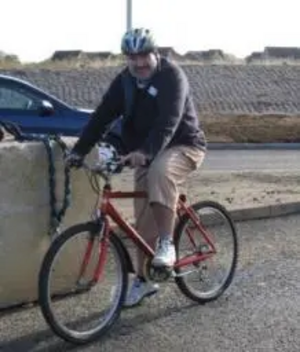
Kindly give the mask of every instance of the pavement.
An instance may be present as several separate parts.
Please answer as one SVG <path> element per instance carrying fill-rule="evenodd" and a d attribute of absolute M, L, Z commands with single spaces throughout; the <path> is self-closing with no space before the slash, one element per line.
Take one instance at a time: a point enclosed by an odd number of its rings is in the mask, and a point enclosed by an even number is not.
<path fill-rule="evenodd" d="M 206 158 L 201 168 L 192 178 L 189 189 L 193 191 L 193 198 L 201 197 L 201 192 L 206 195 L 203 196 L 213 198 L 219 196 L 217 200 L 226 206 L 231 212 L 234 219 L 239 221 L 274 217 L 282 215 L 291 214 L 300 212 L 300 144 L 294 143 L 295 149 L 284 148 L 280 143 L 273 143 L 271 148 L 268 144 L 262 144 L 260 149 L 256 144 L 249 144 L 249 149 L 243 144 L 243 149 L 238 148 L 239 144 L 233 144 L 223 149 L 216 149 L 208 150 Z M 201 186 L 204 182 L 206 188 L 205 192 L 201 191 Z M 209 180 L 212 182 L 208 185 Z"/>

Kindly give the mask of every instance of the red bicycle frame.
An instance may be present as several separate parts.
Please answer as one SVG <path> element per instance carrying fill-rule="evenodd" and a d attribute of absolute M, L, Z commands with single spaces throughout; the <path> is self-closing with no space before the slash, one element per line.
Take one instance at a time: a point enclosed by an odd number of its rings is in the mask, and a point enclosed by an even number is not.
<path fill-rule="evenodd" d="M 104 229 L 103 236 L 99 244 L 99 259 L 94 274 L 93 283 L 97 282 L 101 276 L 105 265 L 106 259 L 107 249 L 109 241 L 109 235 L 111 228 L 109 221 L 110 217 L 118 227 L 123 231 L 126 236 L 130 238 L 135 245 L 147 256 L 151 258 L 154 256 L 154 251 L 134 228 L 127 221 L 123 219 L 121 215 L 116 208 L 111 202 L 112 199 L 124 199 L 147 198 L 147 192 L 131 191 L 112 191 L 109 185 L 106 185 L 103 190 L 101 202 L 99 206 L 104 222 Z M 209 234 L 200 221 L 198 216 L 190 206 L 186 205 L 186 196 L 181 194 L 178 201 L 177 212 L 179 219 L 186 214 L 192 222 L 194 229 L 197 229 L 202 235 L 210 249 L 204 253 L 198 253 L 184 257 L 176 261 L 173 268 L 178 268 L 197 263 L 206 259 L 216 252 Z M 89 243 L 86 250 L 80 272 L 80 277 L 83 276 L 88 265 L 92 252 L 94 240 L 88 242 Z M 193 246 L 196 247 L 196 245 L 191 228 L 187 228 L 186 232 Z"/>

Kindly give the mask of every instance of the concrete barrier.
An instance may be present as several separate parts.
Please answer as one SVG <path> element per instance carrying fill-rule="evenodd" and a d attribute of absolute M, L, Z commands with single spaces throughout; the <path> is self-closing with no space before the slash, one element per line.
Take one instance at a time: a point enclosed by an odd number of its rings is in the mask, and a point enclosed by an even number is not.
<path fill-rule="evenodd" d="M 23 302 L 35 300 L 37 296 L 37 278 L 42 258 L 51 241 L 48 233 L 50 217 L 48 162 L 45 146 L 39 142 L 22 143 L 10 141 L 0 143 L 0 308 L 17 304 Z M 72 204 L 67 211 L 63 223 L 63 227 L 89 219 L 97 198 L 96 194 L 91 189 L 84 171 L 80 170 L 71 174 Z M 57 197 L 60 202 L 64 194 L 63 184 L 64 180 L 62 158 L 62 153 L 57 145 L 53 145 L 55 164 L 57 171 Z M 91 153 L 88 159 L 93 160 L 95 153 Z"/>

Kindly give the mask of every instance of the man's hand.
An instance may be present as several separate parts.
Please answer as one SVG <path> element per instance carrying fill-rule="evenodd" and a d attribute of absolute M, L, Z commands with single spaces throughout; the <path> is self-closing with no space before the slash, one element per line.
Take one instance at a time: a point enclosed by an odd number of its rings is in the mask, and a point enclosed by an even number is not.
<path fill-rule="evenodd" d="M 148 159 L 147 159 L 146 155 L 141 152 L 137 151 L 129 153 L 125 156 L 121 157 L 121 161 L 123 164 L 128 163 L 129 163 L 131 167 L 144 166 L 148 165 L 147 164 Z"/>
<path fill-rule="evenodd" d="M 71 168 L 71 167 L 80 168 L 82 166 L 84 158 L 82 156 L 72 152 L 65 157 L 65 162 L 67 166 Z"/>

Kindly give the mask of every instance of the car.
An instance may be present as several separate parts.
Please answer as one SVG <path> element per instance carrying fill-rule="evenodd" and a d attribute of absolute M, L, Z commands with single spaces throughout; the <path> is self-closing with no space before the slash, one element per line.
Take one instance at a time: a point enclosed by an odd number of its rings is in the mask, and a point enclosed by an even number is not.
<path fill-rule="evenodd" d="M 74 137 L 78 136 L 88 121 L 93 110 L 83 109 L 73 107 L 38 87 L 24 80 L 12 76 L 0 74 L 0 120 L 11 122 L 17 125 L 22 132 L 26 133 L 42 135 L 49 135 L 58 134 L 64 136 L 69 136 Z M 107 138 L 109 142 L 119 143 L 121 128 L 121 116 L 112 126 Z"/>

